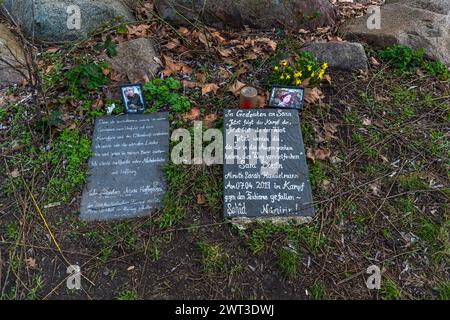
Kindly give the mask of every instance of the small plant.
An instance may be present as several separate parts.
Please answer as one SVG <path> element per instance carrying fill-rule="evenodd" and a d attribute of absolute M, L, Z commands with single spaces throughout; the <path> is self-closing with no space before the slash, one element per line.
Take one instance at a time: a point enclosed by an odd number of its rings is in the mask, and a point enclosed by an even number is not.
<path fill-rule="evenodd" d="M 109 35 L 108 35 L 104 43 L 97 43 L 94 48 L 95 50 L 100 52 L 105 51 L 106 53 L 109 57 L 113 57 L 117 56 L 117 45 L 112 41 L 112 37 Z"/>
<path fill-rule="evenodd" d="M 7 111 L 2 107 L 0 107 L 0 121 L 2 121 L 6 119 L 7 117 Z"/>
<path fill-rule="evenodd" d="M 315 283 L 311 289 L 310 288 L 311 298 L 314 300 L 320 300 L 324 298 L 325 294 L 325 290 L 321 284 L 319 283 Z"/>
<path fill-rule="evenodd" d="M 266 246 L 266 242 L 274 235 L 278 232 L 280 228 L 276 225 L 267 221 L 266 223 L 259 223 L 253 231 L 251 236 L 249 242 L 250 249 L 254 255 L 255 255 L 265 250 Z"/>
<path fill-rule="evenodd" d="M 393 45 L 395 46 L 390 46 L 378 52 L 378 56 L 383 60 L 391 64 L 394 68 L 403 73 L 407 74 L 411 74 L 416 68 L 420 67 L 430 75 L 445 81 L 450 79 L 450 72 L 446 65 L 439 61 L 429 61 L 424 58 L 424 49 L 421 48 L 416 50 L 406 46 L 400 45 Z"/>
<path fill-rule="evenodd" d="M 178 92 L 181 87 L 181 83 L 177 80 L 170 77 L 163 79 L 155 79 L 151 81 L 146 83 L 143 87 L 146 99 L 150 100 L 152 104 L 152 108 L 148 110 L 152 112 L 156 111 L 158 107 L 169 106 L 173 111 L 178 112 L 186 112 L 190 110 L 191 106 L 190 100 L 186 96 L 181 96 Z"/>
<path fill-rule="evenodd" d="M 441 300 L 449 301 L 450 299 L 450 282 L 448 281 L 445 282 L 439 285 L 439 296 Z"/>
<path fill-rule="evenodd" d="M 424 50 L 422 49 L 414 50 L 409 47 L 401 45 L 394 45 L 379 51 L 378 54 L 381 59 L 389 63 L 396 69 L 404 73 L 409 74 L 413 72 L 416 68 L 421 66 L 424 60 Z"/>
<path fill-rule="evenodd" d="M 450 80 L 450 72 L 446 65 L 443 63 L 439 61 L 425 61 L 423 65 L 423 67 L 427 72 L 427 73 L 440 79 L 445 81 L 446 80 Z"/>
<path fill-rule="evenodd" d="M 127 290 L 119 293 L 115 298 L 115 300 L 136 300 L 138 299 L 137 294 L 135 291 Z"/>
<path fill-rule="evenodd" d="M 206 272 L 213 272 L 222 269 L 224 264 L 224 260 L 225 256 L 221 247 L 217 244 L 215 245 L 204 242 L 200 242 L 199 245 L 202 256 L 201 262 L 203 271 Z"/>
<path fill-rule="evenodd" d="M 89 139 L 82 137 L 77 130 L 72 130 L 65 129 L 55 142 L 52 151 L 45 154 L 41 160 L 43 162 L 49 161 L 54 167 L 62 164 L 63 168 L 59 167 L 57 173 L 52 178 L 49 183 L 49 188 L 51 195 L 63 199 L 63 201 L 67 201 L 69 196 L 76 188 L 84 183 L 87 175 L 83 167 L 87 161 L 91 153 L 90 143 Z"/>
<path fill-rule="evenodd" d="M 287 59 L 281 60 L 278 64 L 274 66 L 274 71 L 269 82 L 271 84 L 277 84 L 291 86 L 299 86 L 301 85 L 313 87 L 317 86 L 323 78 L 328 67 L 327 63 L 320 64 L 311 52 L 302 52 L 291 61 Z"/>
<path fill-rule="evenodd" d="M 69 91 L 74 97 L 79 98 L 87 98 L 89 91 L 96 91 L 108 83 L 109 79 L 105 76 L 104 71 L 109 68 L 108 64 L 104 62 L 97 63 L 90 61 L 80 64 L 65 73 L 65 77 L 68 82 Z"/>
<path fill-rule="evenodd" d="M 298 255 L 297 251 L 289 247 L 281 247 L 278 251 L 278 264 L 283 273 L 289 276 L 293 276 L 295 275 L 297 271 L 298 259 Z"/>
<path fill-rule="evenodd" d="M 383 298 L 387 300 L 395 300 L 402 299 L 403 295 L 401 290 L 393 280 L 389 278 L 387 278 L 384 282 L 380 290 L 380 293 Z"/>

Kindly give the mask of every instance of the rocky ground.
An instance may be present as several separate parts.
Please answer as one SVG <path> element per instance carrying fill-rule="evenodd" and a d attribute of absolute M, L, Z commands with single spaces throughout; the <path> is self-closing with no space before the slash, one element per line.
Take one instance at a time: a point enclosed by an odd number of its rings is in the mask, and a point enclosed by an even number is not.
<path fill-rule="evenodd" d="M 381 8 L 381 30 L 370 30 L 365 27 L 367 6 L 385 1 L 297 1 L 299 8 L 254 8 L 242 5 L 246 1 L 237 1 L 236 7 L 217 7 L 215 0 L 208 2 L 211 7 L 181 12 L 192 21 L 183 25 L 169 8 L 170 1 L 78 1 L 82 9 L 91 12 L 89 22 L 77 32 L 59 28 L 63 5 L 49 6 L 50 1 L 43 1 L 33 20 L 26 1 L 4 1 L 0 36 L 0 299 L 317 299 L 449 299 L 449 151 L 450 79 L 448 65 L 450 57 L 449 8 L 446 0 L 387 1 Z M 148 83 L 157 78 L 173 78 L 182 84 L 170 113 L 171 129 L 191 127 L 194 120 L 203 120 L 206 127 L 222 128 L 222 110 L 238 106 L 240 88 L 246 83 L 258 89 L 260 107 L 265 103 L 272 73 L 283 59 L 291 60 L 306 49 L 331 68 L 318 87 L 308 87 L 307 100 L 301 119 L 317 216 L 307 226 L 256 224 L 240 231 L 223 218 L 222 166 L 167 166 L 168 189 L 164 209 L 142 219 L 104 223 L 85 223 L 78 219 L 81 192 L 85 181 L 94 119 L 115 105 L 114 114 L 123 112 L 117 87 L 130 82 Z M 82 290 L 70 290 L 66 288 L 67 265 L 79 264 L 83 273 Z M 382 270 L 381 290 L 369 290 L 366 285 L 366 269 L 375 264 Z M 398 19 L 396 12 L 403 12 L 412 19 Z M 398 43 L 412 48 L 399 47 L 383 48 Z M 189 105 L 182 104 L 182 97 L 188 97 Z M 113 24 L 105 22 L 120 16 Z M 296 10 L 304 12 L 300 20 Z"/>

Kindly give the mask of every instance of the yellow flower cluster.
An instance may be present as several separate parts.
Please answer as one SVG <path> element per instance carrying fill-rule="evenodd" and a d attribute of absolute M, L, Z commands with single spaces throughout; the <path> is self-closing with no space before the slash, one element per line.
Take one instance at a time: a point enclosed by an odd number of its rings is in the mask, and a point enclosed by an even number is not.
<path fill-rule="evenodd" d="M 328 67 L 328 63 L 324 63 L 322 66 L 322 67 L 318 75 L 318 77 L 321 81 Z"/>
<path fill-rule="evenodd" d="M 281 60 L 278 65 L 274 66 L 274 71 L 275 81 L 278 81 L 279 84 L 291 85 L 295 85 L 299 86 L 307 79 L 311 80 L 307 83 L 310 85 L 314 85 L 322 80 L 325 74 L 328 67 L 328 63 L 324 63 L 321 65 L 316 62 L 318 61 L 307 61 L 315 59 L 307 56 L 302 61 L 294 62 L 294 63 L 287 60 Z"/>

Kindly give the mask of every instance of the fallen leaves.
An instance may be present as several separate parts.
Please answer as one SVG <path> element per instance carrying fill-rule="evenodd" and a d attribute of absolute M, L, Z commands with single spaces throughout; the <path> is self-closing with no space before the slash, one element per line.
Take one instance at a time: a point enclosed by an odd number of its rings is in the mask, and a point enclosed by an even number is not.
<path fill-rule="evenodd" d="M 205 95 L 211 92 L 216 93 L 219 88 L 220 87 L 216 84 L 214 83 L 210 83 L 201 86 L 202 90 L 202 95 Z"/>
<path fill-rule="evenodd" d="M 306 88 L 305 91 L 305 101 L 310 104 L 312 104 L 321 103 L 323 98 L 325 97 L 323 93 L 319 88 L 315 87 L 316 88 Z"/>
<path fill-rule="evenodd" d="M 166 55 L 163 55 L 163 57 L 166 67 L 163 71 L 164 76 L 168 77 L 181 71 L 184 74 L 191 74 L 192 72 L 192 68 L 187 65 L 183 63 L 176 63 L 173 59 Z"/>
<path fill-rule="evenodd" d="M 233 93 L 235 96 L 239 96 L 240 94 L 241 89 L 246 86 L 246 84 L 241 82 L 238 79 L 234 84 L 229 87 L 228 91 Z"/>
<path fill-rule="evenodd" d="M 204 195 L 202 194 L 198 194 L 197 197 L 197 204 L 202 205 L 206 203 L 206 200 Z"/>
<path fill-rule="evenodd" d="M 203 121 L 206 127 L 209 128 L 211 127 L 214 122 L 218 119 L 218 115 L 214 113 L 211 113 L 205 117 L 204 121 Z"/>
<path fill-rule="evenodd" d="M 201 114 L 200 109 L 197 107 L 193 107 L 189 112 L 184 115 L 184 119 L 187 120 L 195 120 L 199 118 Z"/>
<path fill-rule="evenodd" d="M 327 149 L 323 149 L 319 148 L 316 149 L 308 148 L 307 153 L 307 157 L 315 162 L 315 160 L 325 160 L 331 156 L 331 150 Z"/>
<path fill-rule="evenodd" d="M 203 95 L 205 95 L 212 92 L 213 93 L 217 93 L 217 92 L 220 88 L 220 86 L 214 83 L 201 84 L 201 83 L 193 81 L 184 80 L 180 83 L 182 83 L 183 87 L 191 89 L 197 88 L 201 88 L 202 94 Z"/>

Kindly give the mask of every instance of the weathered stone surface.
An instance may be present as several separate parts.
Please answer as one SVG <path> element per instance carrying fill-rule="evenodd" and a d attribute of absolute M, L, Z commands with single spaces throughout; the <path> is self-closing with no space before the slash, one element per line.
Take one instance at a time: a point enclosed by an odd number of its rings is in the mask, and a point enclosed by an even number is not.
<path fill-rule="evenodd" d="M 162 0 L 156 0 L 155 3 L 161 17 L 176 24 L 186 24 L 186 19 L 193 21 L 199 20 L 209 25 L 221 28 L 225 26 L 236 28 L 240 28 L 246 25 L 256 28 L 265 29 L 277 27 L 295 30 L 302 28 L 310 29 L 322 26 L 335 25 L 337 18 L 337 14 L 336 10 L 328 0 L 279 0 L 275 1 L 267 0 Z"/>
<path fill-rule="evenodd" d="M 390 45 L 399 44 L 406 45 L 416 49 L 421 48 L 425 49 L 425 54 L 430 58 L 443 61 L 450 66 L 450 1 L 446 0 L 394 0 L 381 7 L 381 29 L 367 29 L 367 23 L 368 16 L 366 16 L 352 20 L 342 26 L 340 31 L 349 39 L 355 39 L 362 40 L 376 47 L 382 47 Z"/>
<path fill-rule="evenodd" d="M 168 112 L 150 114 L 111 116 L 100 117 L 96 121 L 92 148 L 93 154 L 89 161 L 90 171 L 87 185 L 84 191 L 81 203 L 80 213 L 82 220 L 100 220 L 121 219 L 148 215 L 153 210 L 161 207 L 166 188 L 166 183 L 163 168 L 168 159 L 169 145 L 169 129 Z"/>
<path fill-rule="evenodd" d="M 314 54 L 321 63 L 327 62 L 330 68 L 338 69 L 346 71 L 357 71 L 361 70 L 365 72 L 368 70 L 368 59 L 363 46 L 359 43 L 347 42 L 329 42 L 325 43 L 312 43 L 308 44 L 301 49 L 304 51 L 308 51 Z"/>
<path fill-rule="evenodd" d="M 253 109 L 249 110 L 235 109 L 224 110 L 224 129 L 225 133 L 224 160 L 224 215 L 229 218 L 241 220 L 244 218 L 278 220 L 287 221 L 291 219 L 301 222 L 305 222 L 314 215 L 314 208 L 312 204 L 312 194 L 301 131 L 298 111 L 290 109 Z M 263 150 L 267 150 L 265 156 Z"/>
<path fill-rule="evenodd" d="M 0 88 L 20 83 L 25 79 L 22 73 L 27 74 L 24 67 L 25 61 L 24 54 L 20 46 L 16 41 L 15 37 L 11 32 L 4 24 L 0 24 Z M 23 73 L 19 72 L 20 69 Z"/>
<path fill-rule="evenodd" d="M 22 29 L 25 34 L 29 37 L 39 41 L 54 42 L 71 41 L 85 38 L 88 34 L 107 22 L 119 17 L 124 17 L 125 21 L 133 21 L 134 17 L 127 5 L 121 1 L 117 0 L 98 0 L 94 1 L 90 0 L 37 0 L 33 1 L 27 0 L 3 0 L 2 10 L 7 12 Z M 79 6 L 81 15 L 81 30 L 70 30 L 67 25 L 69 14 L 67 11 L 70 5 L 75 5 Z"/>
<path fill-rule="evenodd" d="M 159 61 L 161 61 L 152 41 L 146 38 L 139 38 L 119 44 L 117 48 L 117 56 L 111 59 L 108 59 L 113 69 L 127 77 L 130 83 L 142 83 L 150 80 L 156 77 L 161 67 Z"/>

